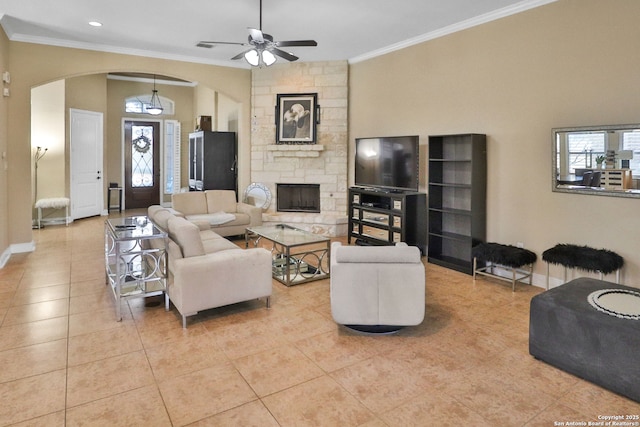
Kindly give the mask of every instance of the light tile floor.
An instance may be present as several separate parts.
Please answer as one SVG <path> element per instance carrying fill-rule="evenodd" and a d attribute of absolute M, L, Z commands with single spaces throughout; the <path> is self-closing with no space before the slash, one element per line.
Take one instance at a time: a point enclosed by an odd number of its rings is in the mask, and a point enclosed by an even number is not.
<path fill-rule="evenodd" d="M 355 333 L 335 324 L 331 318 L 328 279 L 288 288 L 274 281 L 272 308 L 268 310 L 260 300 L 207 311 L 190 320 L 188 329 L 183 329 L 175 309 L 165 313 L 160 297 L 123 302 L 123 322 L 115 322 L 115 303 L 104 282 L 103 259 L 103 217 L 75 221 L 71 226 L 49 226 L 33 233 L 37 249 L 34 253 L 14 255 L 0 274 L 0 425 L 58 426 L 95 425 L 118 426 L 448 426 L 551 426 L 572 421 L 598 421 L 598 415 L 639 415 L 640 405 L 533 359 L 528 353 L 528 320 L 530 299 L 542 290 L 522 285 L 512 294 L 509 283 L 480 279 L 474 283 L 472 277 L 426 263 L 427 290 L 426 319 L 419 327 L 407 328 L 394 335 L 372 336 Z"/>

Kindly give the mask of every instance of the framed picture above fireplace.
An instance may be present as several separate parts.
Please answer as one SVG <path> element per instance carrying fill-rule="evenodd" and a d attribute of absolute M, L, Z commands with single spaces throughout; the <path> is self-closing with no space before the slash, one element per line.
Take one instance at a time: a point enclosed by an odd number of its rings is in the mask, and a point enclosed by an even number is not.
<path fill-rule="evenodd" d="M 316 126 L 319 122 L 320 114 L 320 107 L 317 103 L 317 93 L 309 93 L 305 94 L 278 94 L 275 112 L 276 120 L 276 144 L 311 144 L 316 142 Z"/>

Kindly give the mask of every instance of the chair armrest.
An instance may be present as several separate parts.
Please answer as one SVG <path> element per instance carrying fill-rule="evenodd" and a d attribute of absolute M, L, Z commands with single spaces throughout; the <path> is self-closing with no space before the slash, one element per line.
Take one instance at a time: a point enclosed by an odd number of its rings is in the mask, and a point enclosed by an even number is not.
<path fill-rule="evenodd" d="M 239 202 L 236 206 L 236 211 L 239 213 L 249 214 L 250 218 L 250 225 L 254 226 L 257 225 L 262 225 L 262 208 L 251 205 L 243 202 Z"/>

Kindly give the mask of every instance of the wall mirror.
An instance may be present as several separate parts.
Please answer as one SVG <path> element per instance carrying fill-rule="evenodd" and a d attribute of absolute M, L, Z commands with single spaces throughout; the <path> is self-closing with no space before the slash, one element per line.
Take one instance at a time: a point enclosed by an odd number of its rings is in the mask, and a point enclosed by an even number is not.
<path fill-rule="evenodd" d="M 593 195 L 640 198 L 638 183 L 640 179 L 640 124 L 578 127 L 552 129 L 552 191 Z"/>
<path fill-rule="evenodd" d="M 268 208 L 271 202 L 271 193 L 269 189 L 264 185 L 259 183 L 253 183 L 247 187 L 244 193 L 243 202 L 254 206 L 261 207 L 264 211 Z"/>

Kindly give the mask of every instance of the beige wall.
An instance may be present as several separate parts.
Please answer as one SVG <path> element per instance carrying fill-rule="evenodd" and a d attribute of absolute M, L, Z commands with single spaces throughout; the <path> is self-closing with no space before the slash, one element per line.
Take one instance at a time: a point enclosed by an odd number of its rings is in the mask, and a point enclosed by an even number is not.
<path fill-rule="evenodd" d="M 216 97 L 217 102 L 216 109 L 216 117 L 215 122 L 217 131 L 237 132 L 238 126 L 238 104 L 223 94 L 218 93 Z"/>
<path fill-rule="evenodd" d="M 58 81 L 33 88 L 31 94 L 31 144 L 32 156 L 37 152 L 37 147 L 41 147 L 44 154 L 38 162 L 37 181 L 35 177 L 35 160 L 33 164 L 33 201 L 44 198 L 67 197 L 66 189 L 65 158 L 67 153 L 65 145 L 65 81 Z"/>
<path fill-rule="evenodd" d="M 582 244 L 614 250 L 625 258 L 624 282 L 640 287 L 640 256 L 638 252 L 640 200 L 555 193 L 551 191 L 551 131 L 552 127 L 632 123 L 640 122 L 640 87 L 639 83 L 640 55 L 636 54 L 640 37 L 640 27 L 636 22 L 640 12 L 638 0 L 562 0 L 548 5 L 351 66 L 350 83 L 350 165 L 353 161 L 353 139 L 360 136 L 406 134 L 418 134 L 424 146 L 429 135 L 475 132 L 488 134 L 488 205 L 487 240 L 510 244 L 521 242 L 540 256 L 536 268 L 538 284 L 547 270 L 540 257 L 544 250 L 558 243 Z M 563 277 L 560 268 L 552 269 L 553 277 Z M 420 178 L 425 191 L 426 176 L 424 172 Z"/>
<path fill-rule="evenodd" d="M 197 117 L 202 116 L 211 116 L 213 122 L 211 130 L 217 130 L 215 121 L 216 117 L 216 95 L 215 91 L 207 87 L 197 86 L 194 91 L 194 105 L 193 107 L 194 115 L 188 127 L 190 131 L 193 131 L 197 125 Z"/>
<path fill-rule="evenodd" d="M 248 70 L 107 53 L 6 41 L 3 33 L 0 45 L 0 61 L 10 59 L 12 76 L 10 105 L 8 109 L 7 150 L 10 165 L 7 176 L 7 184 L 0 191 L 8 191 L 7 198 L 7 221 L 0 232 L 0 236 L 6 236 L 8 243 L 19 247 L 28 246 L 32 240 L 31 229 L 31 219 L 30 174 L 31 166 L 30 143 L 30 92 L 32 87 L 64 78 L 124 71 L 162 74 L 177 77 L 219 90 L 239 104 L 240 115 L 238 132 L 240 185 L 247 186 L 250 179 L 250 133 L 249 129 L 251 74 Z M 113 137 L 109 134 L 105 141 Z M 7 100 L 0 100 L 1 105 Z"/>
<path fill-rule="evenodd" d="M 4 154 L 8 152 L 8 107 L 10 98 L 0 96 L 0 267 L 4 266 L 10 255 L 10 246 L 8 220 L 9 212 L 7 192 L 8 190 L 8 154 Z M 0 73 L 9 70 L 9 42 L 4 32 L 0 30 Z M 1 83 L 2 88 L 10 88 L 12 85 Z"/>

